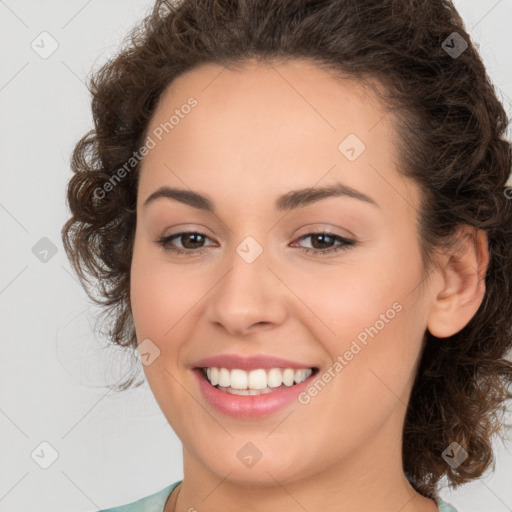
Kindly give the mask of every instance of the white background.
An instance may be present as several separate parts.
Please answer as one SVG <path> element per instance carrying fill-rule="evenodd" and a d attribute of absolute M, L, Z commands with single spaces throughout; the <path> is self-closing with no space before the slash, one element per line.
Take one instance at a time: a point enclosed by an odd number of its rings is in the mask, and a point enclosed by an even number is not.
<path fill-rule="evenodd" d="M 182 478 L 181 444 L 161 413 L 146 383 L 140 388 L 117 394 L 104 386 L 127 370 L 128 358 L 102 348 L 106 344 L 94 330 L 96 312 L 72 272 L 60 239 L 60 229 L 69 216 L 65 202 L 65 187 L 70 176 L 69 159 L 74 144 L 92 125 L 89 95 L 84 83 L 89 72 L 114 54 L 125 33 L 149 10 L 153 1 L 129 0 L 84 0 L 52 1 L 0 0 L 0 129 L 1 151 L 0 224 L 2 231 L 0 276 L 1 340 L 0 377 L 0 511 L 11 512 L 90 511 L 130 502 L 157 491 Z M 490 75 L 511 117 L 512 73 L 510 50 L 512 46 L 512 1 L 459 0 L 455 2 L 481 52 Z M 440 494 L 462 512 L 503 512 L 512 510 L 512 447 L 496 442 L 497 465 L 495 473 L 455 491 L 443 490 Z M 42 59 L 30 46 L 43 30 L 49 32 L 60 46 L 48 59 Z M 45 236 L 55 245 L 57 253 L 45 264 L 34 255 L 31 248 Z M 51 449 L 39 444 L 47 441 L 59 455 L 49 469 L 42 469 L 30 456 L 35 449 L 41 462 L 50 461 Z"/>

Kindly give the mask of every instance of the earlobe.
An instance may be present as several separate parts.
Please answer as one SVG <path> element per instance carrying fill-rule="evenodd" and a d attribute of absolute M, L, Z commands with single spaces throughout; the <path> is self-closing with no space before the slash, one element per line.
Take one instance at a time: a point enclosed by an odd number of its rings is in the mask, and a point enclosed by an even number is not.
<path fill-rule="evenodd" d="M 485 293 L 485 277 L 489 260 L 488 244 L 486 232 L 472 226 L 464 225 L 458 231 L 454 242 L 443 257 L 444 267 L 437 269 L 441 276 L 440 285 L 437 289 L 433 289 L 433 301 L 427 324 L 428 331 L 433 335 L 440 338 L 448 337 L 453 335 L 465 327 L 473 317 L 482 303 Z"/>

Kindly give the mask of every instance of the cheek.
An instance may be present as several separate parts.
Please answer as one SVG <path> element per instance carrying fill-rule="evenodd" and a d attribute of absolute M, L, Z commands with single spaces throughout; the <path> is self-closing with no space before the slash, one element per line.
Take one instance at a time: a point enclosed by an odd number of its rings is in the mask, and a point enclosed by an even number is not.
<path fill-rule="evenodd" d="M 294 292 L 304 303 L 302 320 L 308 319 L 308 327 L 329 351 L 332 356 L 342 353 L 349 348 L 351 339 L 358 337 L 363 342 L 369 336 L 365 330 L 376 323 L 379 331 L 386 330 L 398 315 L 397 310 L 403 302 L 406 276 L 403 274 L 392 279 L 383 278 L 391 272 L 384 260 L 380 262 L 361 264 L 352 261 L 334 268 L 324 267 L 314 273 L 304 274 L 297 279 L 290 275 L 287 280 Z"/>
<path fill-rule="evenodd" d="M 332 360 L 340 363 L 330 371 L 337 376 L 331 380 L 336 383 L 332 387 L 346 405 L 352 404 L 354 414 L 361 408 L 359 400 L 364 397 L 368 405 L 367 410 L 382 408 L 384 400 L 396 401 L 407 389 L 413 376 L 425 329 L 425 321 L 416 293 L 411 293 L 420 282 L 421 264 L 419 255 L 413 247 L 411 251 L 398 247 L 393 251 L 379 253 L 380 259 L 359 264 L 354 262 L 330 271 L 303 280 L 302 284 L 297 280 L 294 289 L 313 311 L 307 326 L 316 340 L 321 344 Z"/>
<path fill-rule="evenodd" d="M 314 416 L 318 420 L 311 428 L 317 430 L 319 436 L 327 436 L 334 453 L 341 453 L 349 447 L 363 443 L 377 432 L 392 414 L 407 403 L 409 391 L 414 379 L 416 362 L 419 354 L 421 335 L 413 329 L 415 309 L 404 300 L 404 294 L 386 293 L 386 288 L 379 290 L 374 286 L 350 293 L 340 291 L 334 298 L 338 304 L 326 302 L 322 320 L 336 332 L 333 336 L 325 327 L 309 325 L 316 339 L 328 353 L 332 360 L 331 364 L 319 374 L 319 384 L 310 386 L 308 391 L 310 403 L 305 406 L 303 422 Z M 325 433 L 325 425 L 340 425 L 336 433 Z"/>
<path fill-rule="evenodd" d="M 135 245 L 131 268 L 130 298 L 132 306 L 132 311 L 139 340 L 146 337 L 153 339 L 161 347 L 165 346 L 164 341 L 171 335 L 175 325 L 192 307 L 197 301 L 197 290 L 198 284 L 195 278 L 188 273 L 169 263 L 153 249 L 149 249 Z"/>
<path fill-rule="evenodd" d="M 183 329 L 189 321 L 188 314 L 197 302 L 197 293 L 190 284 L 197 282 L 193 279 L 190 281 L 184 272 L 180 272 L 153 249 L 135 244 L 131 268 L 130 297 L 134 322 L 138 341 L 149 339 L 158 347 L 159 355 L 152 363 L 142 366 L 148 382 L 157 401 L 163 408 L 164 414 L 182 406 L 187 401 L 187 395 L 174 377 L 179 367 L 180 350 L 188 337 L 183 335 Z M 175 425 L 176 417 L 168 418 L 170 424 L 179 430 L 179 425 Z"/>

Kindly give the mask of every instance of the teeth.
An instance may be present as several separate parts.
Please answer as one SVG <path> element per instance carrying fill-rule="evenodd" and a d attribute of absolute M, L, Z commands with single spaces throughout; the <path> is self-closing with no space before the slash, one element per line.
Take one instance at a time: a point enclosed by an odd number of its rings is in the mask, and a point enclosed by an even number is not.
<path fill-rule="evenodd" d="M 259 394 L 262 392 L 270 392 L 271 390 L 266 388 L 276 388 L 284 385 L 288 387 L 301 382 L 308 378 L 312 373 L 312 368 L 294 370 L 290 368 L 283 369 L 277 368 L 273 368 L 268 370 L 262 369 L 251 370 L 250 373 L 240 369 L 231 369 L 212 367 L 206 369 L 206 377 L 213 386 L 217 386 L 225 388 L 231 388 L 231 392 L 235 394 Z"/>
<path fill-rule="evenodd" d="M 293 369 L 288 368 L 284 370 L 283 375 L 283 383 L 287 386 L 292 386 L 294 381 L 295 373 Z"/>
<path fill-rule="evenodd" d="M 224 368 L 220 368 L 219 371 L 219 378 L 218 385 L 222 387 L 230 387 L 231 380 L 230 376 L 230 372 L 228 369 Z"/>
<path fill-rule="evenodd" d="M 258 390 L 263 389 L 267 387 L 267 377 L 265 369 L 258 369 L 252 371 L 248 374 L 247 385 L 246 387 L 254 390 Z M 232 375 L 234 371 L 238 371 L 243 372 L 240 370 L 232 370 Z M 232 387 L 235 387 L 232 382 Z M 243 373 L 247 375 L 245 371 Z M 243 389 L 242 387 L 238 389 Z"/>
<path fill-rule="evenodd" d="M 230 387 L 237 389 L 243 390 L 248 388 L 248 377 L 247 372 L 239 369 L 232 369 L 230 374 Z"/>
<path fill-rule="evenodd" d="M 219 372 L 218 368 L 214 368 L 208 368 L 207 371 L 207 376 L 213 386 L 217 385 L 219 380 Z M 208 374 L 208 371 L 211 372 L 209 376 Z"/>
<path fill-rule="evenodd" d="M 270 369 L 267 375 L 267 385 L 272 388 L 281 386 L 282 385 L 283 377 L 281 370 L 277 368 L 274 368 Z"/>

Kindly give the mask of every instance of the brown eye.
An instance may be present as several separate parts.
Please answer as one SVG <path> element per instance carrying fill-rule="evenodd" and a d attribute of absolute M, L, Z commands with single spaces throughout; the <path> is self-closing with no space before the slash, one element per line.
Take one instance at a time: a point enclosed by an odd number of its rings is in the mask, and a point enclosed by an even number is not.
<path fill-rule="evenodd" d="M 160 238 L 155 241 L 166 250 L 178 254 L 201 254 L 206 249 L 203 245 L 208 236 L 200 232 L 192 231 L 190 232 L 183 232 Z M 314 241 L 311 248 L 300 247 L 306 253 L 312 253 L 316 255 L 323 255 L 329 253 L 333 253 L 350 248 L 356 244 L 356 242 L 340 236 L 334 233 L 326 232 L 317 232 L 304 235 L 298 239 L 301 240 L 310 238 Z M 182 247 L 176 247 L 173 241 L 180 238 Z M 336 245 L 332 246 L 335 241 Z"/>
<path fill-rule="evenodd" d="M 198 233 L 193 232 L 191 233 L 184 233 L 177 236 L 181 239 L 185 249 L 196 249 L 202 243 L 204 243 L 204 236 Z"/>
<path fill-rule="evenodd" d="M 164 248 L 164 250 L 181 254 L 189 252 L 199 253 L 202 252 L 203 247 L 201 246 L 208 237 L 205 234 L 195 231 L 183 232 L 164 237 L 159 238 L 156 242 Z M 175 247 L 172 242 L 176 239 L 180 239 L 183 247 Z"/>
<path fill-rule="evenodd" d="M 313 241 L 312 248 L 302 248 L 303 251 L 307 253 L 312 253 L 316 255 L 322 255 L 328 253 L 333 253 L 350 248 L 351 246 L 355 245 L 355 241 L 347 239 L 331 232 L 315 232 L 313 233 L 309 233 L 300 237 L 299 240 L 303 240 L 309 238 Z M 338 241 L 338 244 L 332 247 L 331 243 Z M 325 245 L 331 246 L 325 249 Z"/>

